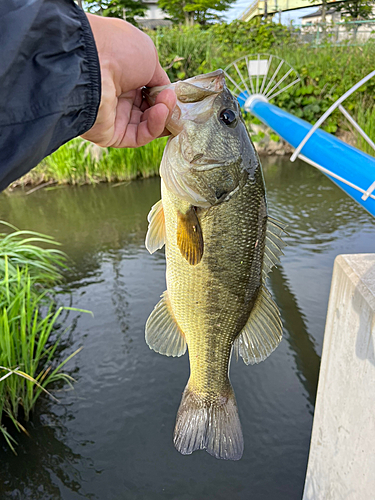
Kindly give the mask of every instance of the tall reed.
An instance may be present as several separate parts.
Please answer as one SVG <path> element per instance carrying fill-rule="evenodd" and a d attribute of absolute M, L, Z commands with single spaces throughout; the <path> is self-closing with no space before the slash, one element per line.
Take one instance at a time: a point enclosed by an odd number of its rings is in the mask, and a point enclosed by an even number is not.
<path fill-rule="evenodd" d="M 371 103 L 367 100 L 362 99 L 359 104 L 357 110 L 357 121 L 360 126 L 370 139 L 375 143 L 375 105 Z M 375 151 L 363 137 L 357 132 L 357 143 L 359 148 L 370 155 L 375 156 Z"/>
<path fill-rule="evenodd" d="M 46 387 L 59 380 L 67 382 L 72 381 L 71 377 L 60 370 L 75 353 L 60 362 L 55 359 L 56 351 L 60 337 L 56 332 L 56 322 L 63 309 L 78 309 L 57 307 L 50 289 L 61 279 L 60 270 L 66 260 L 64 254 L 57 249 L 41 248 L 38 244 L 47 245 L 56 244 L 52 238 L 38 233 L 14 230 L 11 234 L 0 233 L 0 432 L 14 452 L 15 439 L 4 424 L 4 417 L 8 417 L 8 422 L 12 422 L 18 431 L 26 431 L 21 421 L 28 420 L 31 411 L 42 392 L 47 392 Z M 8 224 L 0 222 L 9 227 L 14 228 Z"/>
<path fill-rule="evenodd" d="M 44 159 L 40 165 L 30 172 L 14 185 L 38 184 L 52 182 L 60 184 L 70 184 L 74 185 L 91 184 L 102 182 L 118 182 L 131 180 L 138 177 L 147 178 L 158 174 L 160 163 L 166 142 L 166 138 L 157 139 L 151 143 L 139 148 L 131 149 L 101 148 L 80 138 L 76 138 L 60 147 L 56 152 Z"/>

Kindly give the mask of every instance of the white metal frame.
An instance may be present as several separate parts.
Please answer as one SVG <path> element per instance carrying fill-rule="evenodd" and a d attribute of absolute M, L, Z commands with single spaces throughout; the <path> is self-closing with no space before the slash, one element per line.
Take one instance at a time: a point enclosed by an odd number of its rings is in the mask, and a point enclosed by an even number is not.
<path fill-rule="evenodd" d="M 362 192 L 362 200 L 366 201 L 369 197 L 375 199 L 375 195 L 371 194 L 375 191 L 375 181 L 365 190 L 330 171 L 326 169 L 317 163 L 309 159 L 300 153 L 303 147 L 320 126 L 337 107 L 347 119 L 355 128 L 371 147 L 375 150 L 375 144 L 368 136 L 348 112 L 342 105 L 341 103 L 365 83 L 373 77 L 375 76 L 375 70 L 374 70 L 356 84 L 339 98 L 321 117 L 306 135 L 295 150 L 289 161 L 294 162 L 297 157 L 322 171 L 332 177 L 361 192 Z"/>
<path fill-rule="evenodd" d="M 280 57 L 264 53 L 252 54 L 241 57 L 234 61 L 224 69 L 225 76 L 232 84 L 236 90 L 232 92 L 237 97 L 242 93 L 246 91 L 249 98 L 253 95 L 263 96 L 267 101 L 272 99 L 300 81 L 301 80 L 296 70 Z M 267 59 L 267 68 L 265 73 L 260 74 L 259 61 Z M 258 60 L 258 71 L 251 72 L 249 62 Z M 272 75 L 269 76 L 270 71 L 273 61 L 279 61 L 277 66 Z M 246 68 L 246 73 L 241 71 L 238 66 L 238 62 L 245 62 Z M 235 68 L 236 74 L 229 75 L 230 68 Z M 281 85 L 285 82 L 284 86 Z"/>

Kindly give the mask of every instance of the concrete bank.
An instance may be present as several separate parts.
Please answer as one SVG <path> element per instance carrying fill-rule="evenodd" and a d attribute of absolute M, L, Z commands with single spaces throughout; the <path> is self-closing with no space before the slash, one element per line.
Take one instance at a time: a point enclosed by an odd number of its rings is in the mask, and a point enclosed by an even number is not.
<path fill-rule="evenodd" d="M 375 254 L 359 254 L 357 255 L 340 255 L 335 259 L 327 316 L 321 365 L 310 450 L 308 466 L 303 500 L 371 500 L 375 498 Z"/>

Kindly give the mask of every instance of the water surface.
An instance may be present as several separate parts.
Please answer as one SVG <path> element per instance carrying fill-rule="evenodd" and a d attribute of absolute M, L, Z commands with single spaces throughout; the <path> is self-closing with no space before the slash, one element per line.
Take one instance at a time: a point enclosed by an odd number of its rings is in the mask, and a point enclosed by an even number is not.
<path fill-rule="evenodd" d="M 375 220 L 319 172 L 301 163 L 291 164 L 285 159 L 268 159 L 263 160 L 271 215 L 289 224 L 286 249 L 281 266 L 270 274 L 269 286 L 281 310 L 284 327 L 284 340 L 273 354 L 259 366 L 245 366 L 242 361 L 232 363 L 231 378 L 236 394 L 245 440 L 245 456 L 238 462 L 218 461 L 203 451 L 182 457 L 173 447 L 172 436 L 176 412 L 189 374 L 188 357 L 173 359 L 158 355 L 149 349 L 144 340 L 144 326 L 150 312 L 165 288 L 165 262 L 162 250 L 150 257 L 144 247 L 148 210 L 160 197 L 159 179 L 139 181 L 114 187 L 110 185 L 37 191 L 29 196 L 18 193 L 0 196 L 0 217 L 23 229 L 31 229 L 55 236 L 71 259 L 59 297 L 61 303 L 91 310 L 95 316 L 70 313 L 65 322 L 73 326 L 61 345 L 61 355 L 65 357 L 82 345 L 83 349 L 66 367 L 77 381 L 73 390 L 57 389 L 58 405 L 42 397 L 27 428 L 31 437 L 18 435 L 17 457 L 0 442 L 0 499 L 65 500 L 91 499 L 106 500 L 196 500 L 200 499 L 215 500 L 300 500 L 303 490 L 330 283 L 334 258 L 341 253 L 374 252 Z"/>

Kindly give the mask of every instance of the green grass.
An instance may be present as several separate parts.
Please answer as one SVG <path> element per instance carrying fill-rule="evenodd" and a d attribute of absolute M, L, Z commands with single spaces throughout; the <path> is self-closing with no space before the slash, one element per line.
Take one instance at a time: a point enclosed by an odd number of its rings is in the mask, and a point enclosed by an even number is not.
<path fill-rule="evenodd" d="M 375 105 L 368 105 L 368 101 L 362 100 L 359 105 L 357 109 L 357 122 L 362 129 L 374 143 L 375 141 Z M 370 155 L 375 156 L 375 152 L 374 150 L 361 135 L 357 133 L 357 142 L 360 149 Z"/>
<path fill-rule="evenodd" d="M 165 138 L 158 139 L 142 147 L 134 149 L 101 148 L 80 138 L 76 138 L 62 146 L 54 153 L 46 158 L 33 170 L 14 185 L 38 184 L 52 182 L 75 185 L 92 184 L 103 182 L 118 182 L 131 180 L 139 177 L 147 178 L 158 174 L 160 163 L 167 139 Z"/>
<path fill-rule="evenodd" d="M 14 452 L 16 440 L 5 426 L 4 421 L 12 422 L 17 431 L 26 431 L 21 421 L 27 421 L 36 401 L 51 383 L 58 381 L 71 382 L 71 377 L 60 370 L 77 351 L 61 362 L 55 359 L 60 336 L 56 332 L 56 321 L 64 309 L 78 310 L 71 308 L 56 307 L 51 288 L 61 280 L 60 270 L 65 262 L 65 255 L 55 248 L 41 248 L 39 244 L 46 245 L 56 244 L 52 238 L 34 232 L 18 231 L 7 223 L 1 223 L 15 230 L 10 233 L 0 233 L 0 432 Z"/>
<path fill-rule="evenodd" d="M 295 68 L 302 82 L 276 97 L 272 103 L 313 124 L 345 92 L 372 70 L 375 57 L 375 40 L 371 39 L 361 46 L 357 45 L 326 43 L 318 47 L 294 41 L 293 30 L 289 31 L 284 25 L 256 21 L 248 23 L 234 20 L 231 24 L 217 23 L 207 29 L 198 26 L 165 28 L 150 33 L 157 47 L 161 63 L 172 81 L 215 70 L 220 67 L 224 68 L 235 59 L 246 54 L 264 52 L 279 56 Z M 142 177 L 157 175 L 166 139 L 159 139 L 138 149 L 103 149 L 77 138 L 58 149 L 55 153 L 48 157 L 37 167 L 14 185 L 53 183 L 76 185 L 103 182 L 120 182 Z M 360 109 L 362 101 L 366 102 L 366 107 L 373 110 L 375 106 L 375 77 L 344 101 L 346 109 L 360 120 L 373 123 L 372 112 Z M 322 126 L 327 132 L 334 133 L 340 128 L 347 128 L 339 110 L 335 110 Z M 368 151 L 368 146 L 359 140 L 358 145 Z"/>

